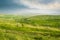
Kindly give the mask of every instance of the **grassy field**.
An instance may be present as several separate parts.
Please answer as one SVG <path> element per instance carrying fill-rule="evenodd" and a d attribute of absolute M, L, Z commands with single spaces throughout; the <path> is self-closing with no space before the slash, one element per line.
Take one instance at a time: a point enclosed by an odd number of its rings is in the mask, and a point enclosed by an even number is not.
<path fill-rule="evenodd" d="M 60 15 L 41 15 L 29 17 L 27 17 L 29 18 L 18 15 L 6 15 L 2 14 L 4 15 L 0 15 L 0 40 L 60 40 Z"/>

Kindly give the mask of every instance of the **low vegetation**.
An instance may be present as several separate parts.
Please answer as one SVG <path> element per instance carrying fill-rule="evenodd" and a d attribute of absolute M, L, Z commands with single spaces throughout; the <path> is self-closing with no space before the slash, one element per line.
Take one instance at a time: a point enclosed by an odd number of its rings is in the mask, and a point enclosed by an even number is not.
<path fill-rule="evenodd" d="M 60 16 L 58 15 L 41 15 L 30 17 L 26 18 L 28 17 L 24 17 L 19 15 L 0 15 L 0 40 L 60 40 Z"/>

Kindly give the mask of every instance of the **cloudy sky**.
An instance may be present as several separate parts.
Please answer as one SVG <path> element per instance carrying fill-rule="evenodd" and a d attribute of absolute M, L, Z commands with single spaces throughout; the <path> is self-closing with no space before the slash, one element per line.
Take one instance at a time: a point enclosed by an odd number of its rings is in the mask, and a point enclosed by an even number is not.
<path fill-rule="evenodd" d="M 60 0 L 0 0 L 0 13 L 5 13 L 18 14 L 60 14 Z"/>

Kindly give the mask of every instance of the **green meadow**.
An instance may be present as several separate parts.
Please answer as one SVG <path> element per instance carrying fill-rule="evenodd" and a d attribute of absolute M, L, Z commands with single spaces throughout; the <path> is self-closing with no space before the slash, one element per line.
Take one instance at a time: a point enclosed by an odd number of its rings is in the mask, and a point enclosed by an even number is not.
<path fill-rule="evenodd" d="M 0 17 L 0 40 L 60 40 L 60 15 L 40 15 L 28 17 L 23 16 L 19 15 L 11 15 L 1 14 Z"/>

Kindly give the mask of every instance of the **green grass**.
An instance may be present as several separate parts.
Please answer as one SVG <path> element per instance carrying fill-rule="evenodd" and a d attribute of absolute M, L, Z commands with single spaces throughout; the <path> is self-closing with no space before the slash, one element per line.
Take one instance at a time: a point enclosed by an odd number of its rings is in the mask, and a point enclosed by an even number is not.
<path fill-rule="evenodd" d="M 60 22 L 60 16 L 58 15 L 51 15 L 53 16 L 49 15 L 40 15 L 27 18 L 17 15 L 0 15 L 0 40 L 60 40 L 60 26 L 59 28 L 60 24 L 59 26 Z"/>
<path fill-rule="evenodd" d="M 44 26 L 55 27 L 60 28 L 60 15 L 39 15 L 41 16 L 37 15 L 39 16 L 35 16 L 28 18 L 27 19 L 28 22 L 27 23 L 31 24 L 35 25 Z M 26 22 L 25 21 L 25 23 L 26 23 Z M 29 23 L 29 22 L 30 22 L 31 23 Z"/>

